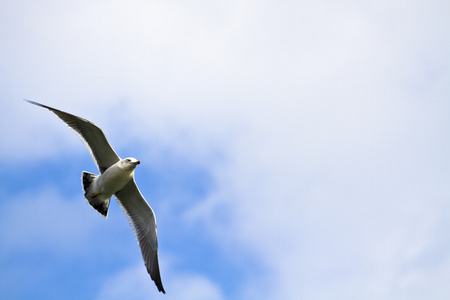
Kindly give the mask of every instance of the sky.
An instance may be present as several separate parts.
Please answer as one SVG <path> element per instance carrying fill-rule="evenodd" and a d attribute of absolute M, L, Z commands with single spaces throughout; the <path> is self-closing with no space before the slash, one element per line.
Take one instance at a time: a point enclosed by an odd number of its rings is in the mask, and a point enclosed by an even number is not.
<path fill-rule="evenodd" d="M 449 1 L 232 1 L 114 1 L 4 1 L 0 1 L 0 203 L 0 298 L 5 299 L 328 299 L 450 299 L 450 255 L 450 30 Z M 155 212 L 158 226 L 160 269 L 166 295 L 159 293 L 146 272 L 138 246 L 124 215 L 113 200 L 107 220 L 103 218 L 86 203 L 81 188 L 81 171 L 98 171 L 82 141 L 53 114 L 21 99 L 37 101 L 87 119 L 101 127 L 119 156 L 141 160 L 134 176 L 141 191 Z"/>

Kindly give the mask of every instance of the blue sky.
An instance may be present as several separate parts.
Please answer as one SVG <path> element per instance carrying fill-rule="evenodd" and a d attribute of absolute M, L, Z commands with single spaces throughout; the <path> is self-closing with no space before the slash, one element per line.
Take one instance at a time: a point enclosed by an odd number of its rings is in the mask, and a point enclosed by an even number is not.
<path fill-rule="evenodd" d="M 450 55 L 449 1 L 346 1 L 339 3 L 327 1 L 197 1 L 22 1 L 0 3 L 0 128 L 0 298 L 17 299 L 448 299 L 450 270 L 450 133 Z M 145 270 L 138 247 L 125 218 L 114 201 L 106 220 L 88 206 L 81 193 L 81 171 L 97 171 L 90 155 L 78 137 L 50 112 L 24 102 L 25 97 L 89 119 L 102 128 L 120 157 L 136 156 L 142 163 L 136 171 L 136 182 L 157 216 L 161 275 L 167 295 L 160 295 Z"/>

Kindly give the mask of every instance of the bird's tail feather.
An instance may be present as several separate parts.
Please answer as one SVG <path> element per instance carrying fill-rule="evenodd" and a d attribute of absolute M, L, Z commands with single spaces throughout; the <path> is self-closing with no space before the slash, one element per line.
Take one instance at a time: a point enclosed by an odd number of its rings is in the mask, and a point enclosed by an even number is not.
<path fill-rule="evenodd" d="M 98 193 L 96 194 L 93 190 L 93 183 L 99 176 L 99 175 L 84 171 L 82 173 L 82 179 L 83 189 L 85 193 L 84 196 L 88 201 L 90 205 L 102 215 L 106 218 L 107 216 L 110 203 L 110 198 L 105 200 L 100 198 Z"/>

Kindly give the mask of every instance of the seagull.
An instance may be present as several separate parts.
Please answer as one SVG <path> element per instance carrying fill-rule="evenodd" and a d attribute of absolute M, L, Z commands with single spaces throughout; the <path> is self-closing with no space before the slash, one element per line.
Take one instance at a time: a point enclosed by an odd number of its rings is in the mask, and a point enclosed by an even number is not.
<path fill-rule="evenodd" d="M 82 183 L 85 197 L 90 205 L 107 219 L 110 198 L 114 195 L 118 203 L 128 220 L 139 245 L 146 268 L 159 291 L 165 294 L 160 275 L 158 255 L 157 228 L 155 214 L 140 192 L 134 180 L 134 171 L 140 161 L 132 157 L 121 159 L 112 148 L 101 129 L 89 121 L 85 119 L 39 103 L 24 99 L 30 103 L 48 109 L 55 114 L 77 133 L 88 149 L 101 174 L 99 175 L 82 171 Z"/>

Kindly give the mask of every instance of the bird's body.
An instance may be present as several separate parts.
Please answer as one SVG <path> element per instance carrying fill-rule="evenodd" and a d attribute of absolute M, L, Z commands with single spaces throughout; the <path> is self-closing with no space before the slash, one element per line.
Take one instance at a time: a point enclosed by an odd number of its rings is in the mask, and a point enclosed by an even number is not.
<path fill-rule="evenodd" d="M 110 199 L 114 194 L 122 189 L 130 180 L 134 178 L 134 173 L 136 166 L 141 163 L 132 157 L 120 160 L 105 170 L 105 172 L 99 176 L 85 171 L 83 171 L 82 176 L 83 187 L 85 192 L 85 197 L 88 201 L 90 205 L 106 217 L 109 206 Z M 92 178 L 92 181 L 86 180 L 86 178 Z M 106 209 L 99 210 L 99 208 L 104 208 Z"/>
<path fill-rule="evenodd" d="M 94 181 L 94 192 L 99 194 L 104 195 L 109 198 L 115 193 L 120 190 L 133 178 L 136 165 L 140 163 L 138 160 L 130 161 L 130 157 L 119 161 L 110 167 Z"/>
<path fill-rule="evenodd" d="M 152 209 L 145 200 L 136 185 L 134 179 L 134 173 L 136 166 L 141 163 L 133 158 L 129 158 L 121 159 L 113 150 L 100 128 L 86 120 L 51 107 L 27 100 L 28 102 L 48 109 L 54 113 L 75 131 L 86 145 L 92 156 L 101 174 L 99 175 L 83 171 L 82 174 L 82 181 L 85 197 L 91 206 L 106 218 L 108 213 L 110 198 L 114 195 L 118 203 L 128 220 L 139 244 L 144 262 L 148 272 L 155 283 L 159 291 L 165 293 L 161 280 L 159 266 L 157 232 L 155 215 Z"/>

